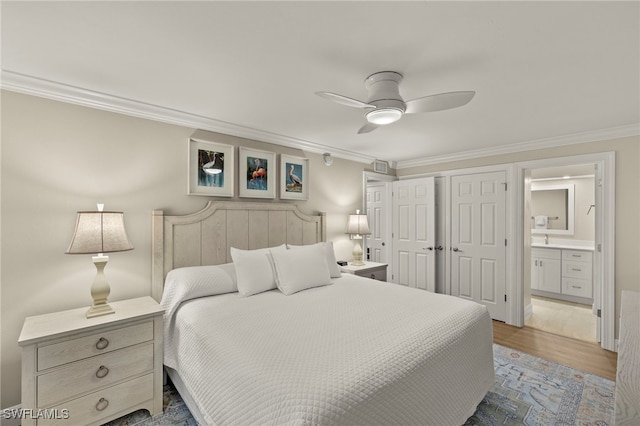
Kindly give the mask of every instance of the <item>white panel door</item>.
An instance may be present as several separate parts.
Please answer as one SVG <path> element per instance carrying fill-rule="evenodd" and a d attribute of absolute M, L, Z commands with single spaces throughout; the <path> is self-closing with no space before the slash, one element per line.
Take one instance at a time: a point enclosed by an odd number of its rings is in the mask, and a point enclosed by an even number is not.
<path fill-rule="evenodd" d="M 451 181 L 451 283 L 452 295 L 472 300 L 487 306 L 492 318 L 501 321 L 506 319 L 505 283 L 506 269 L 506 203 L 505 172 L 488 173 L 454 176 Z"/>
<path fill-rule="evenodd" d="M 435 292 L 435 199 L 434 178 L 430 177 L 393 182 L 393 245 L 392 282 Z"/>
<path fill-rule="evenodd" d="M 387 203 L 387 182 L 376 182 L 367 184 L 366 203 L 366 212 L 368 219 L 371 234 L 366 236 L 366 246 L 367 248 L 366 259 L 376 262 L 383 263 L 388 263 L 387 253 L 389 248 L 386 241 L 387 231 L 386 227 L 388 210 Z"/>

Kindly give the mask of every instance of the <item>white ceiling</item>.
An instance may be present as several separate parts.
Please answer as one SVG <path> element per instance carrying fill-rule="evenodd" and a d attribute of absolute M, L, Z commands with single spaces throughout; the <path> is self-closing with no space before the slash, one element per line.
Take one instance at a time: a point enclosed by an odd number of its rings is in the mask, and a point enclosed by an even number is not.
<path fill-rule="evenodd" d="M 637 134 L 640 120 L 640 2 L 229 2 L 2 2 L 2 88 L 200 127 L 362 160 L 377 158 L 396 162 L 402 168 L 430 159 L 452 158 L 463 153 L 478 155 L 547 146 L 551 143 L 573 143 L 605 136 Z M 395 70 L 406 76 L 399 89 L 405 100 L 447 91 L 476 90 L 476 97 L 465 107 L 426 114 L 404 116 L 400 121 L 364 135 L 355 134 L 364 121 L 362 111 L 326 101 L 313 93 L 323 89 L 366 101 L 367 93 L 362 81 L 370 74 L 382 70 Z"/>

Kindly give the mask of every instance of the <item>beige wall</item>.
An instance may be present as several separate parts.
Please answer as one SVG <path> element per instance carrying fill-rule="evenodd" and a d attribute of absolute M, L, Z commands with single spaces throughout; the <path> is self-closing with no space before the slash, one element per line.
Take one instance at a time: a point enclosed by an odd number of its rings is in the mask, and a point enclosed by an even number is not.
<path fill-rule="evenodd" d="M 169 214 L 183 214 L 199 210 L 211 198 L 186 195 L 187 181 L 187 140 L 196 130 L 3 91 L 2 95 L 1 174 L 1 273 L 0 277 L 1 307 L 1 407 L 5 408 L 20 403 L 20 352 L 17 341 L 25 316 L 90 305 L 89 287 L 96 272 L 89 256 L 64 254 L 72 235 L 77 210 L 93 210 L 98 202 L 105 202 L 105 208 L 124 211 L 127 233 L 135 248 L 132 252 L 112 253 L 106 271 L 112 290 L 110 301 L 150 294 L 151 264 L 151 210 L 163 209 Z M 205 132 L 198 136 L 230 144 L 257 148 L 309 158 L 310 176 L 309 200 L 298 204 L 308 213 L 327 211 L 327 238 L 334 241 L 338 258 L 350 259 L 352 246 L 344 232 L 348 214 L 362 207 L 362 171 L 369 165 L 336 158 L 331 167 L 324 166 L 321 155 L 259 142 Z"/>
<path fill-rule="evenodd" d="M 640 291 L 640 204 L 639 190 L 640 186 L 640 136 L 631 137 L 579 144 L 521 152 L 512 154 L 477 158 L 466 160 L 397 170 L 398 176 L 444 171 L 500 164 L 505 164 L 550 158 L 612 151 L 616 152 L 616 171 L 615 175 L 616 185 L 615 195 L 616 199 L 615 214 L 616 225 L 615 238 L 615 276 L 616 298 L 616 318 L 618 318 L 621 294 L 622 290 Z"/>

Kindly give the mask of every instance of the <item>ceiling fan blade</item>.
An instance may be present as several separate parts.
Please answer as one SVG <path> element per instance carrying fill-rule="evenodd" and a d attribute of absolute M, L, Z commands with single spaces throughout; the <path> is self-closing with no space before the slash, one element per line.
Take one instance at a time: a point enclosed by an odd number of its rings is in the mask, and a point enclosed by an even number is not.
<path fill-rule="evenodd" d="M 450 92 L 432 95 L 427 96 L 411 100 L 406 103 L 406 108 L 405 113 L 412 113 L 431 112 L 444 110 L 459 107 L 467 104 L 475 96 L 475 91 L 460 91 L 458 92 Z"/>
<path fill-rule="evenodd" d="M 375 106 L 367 104 L 367 103 L 351 98 L 341 95 L 330 92 L 323 92 L 315 92 L 315 94 L 328 100 L 341 104 L 352 107 L 361 108 L 375 108 Z"/>
<path fill-rule="evenodd" d="M 360 134 L 368 133 L 371 132 L 379 127 L 379 125 L 372 123 L 366 122 L 358 131 L 357 133 Z"/>

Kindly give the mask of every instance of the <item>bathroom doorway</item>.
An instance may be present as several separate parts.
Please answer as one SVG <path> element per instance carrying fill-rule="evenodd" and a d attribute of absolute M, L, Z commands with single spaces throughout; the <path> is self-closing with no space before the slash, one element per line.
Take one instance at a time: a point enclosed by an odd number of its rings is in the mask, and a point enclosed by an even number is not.
<path fill-rule="evenodd" d="M 530 169 L 530 180 L 529 203 L 531 214 L 531 271 L 529 304 L 525 299 L 525 326 L 564 336 L 597 343 L 597 319 L 593 299 L 593 253 L 595 246 L 595 180 L 596 164 L 588 164 Z"/>
<path fill-rule="evenodd" d="M 520 196 L 522 212 L 522 310 L 523 325 L 582 340 L 600 342 L 604 349 L 614 350 L 615 301 L 614 262 L 615 156 L 613 152 L 533 161 L 517 164 L 518 174 L 523 183 Z"/>

